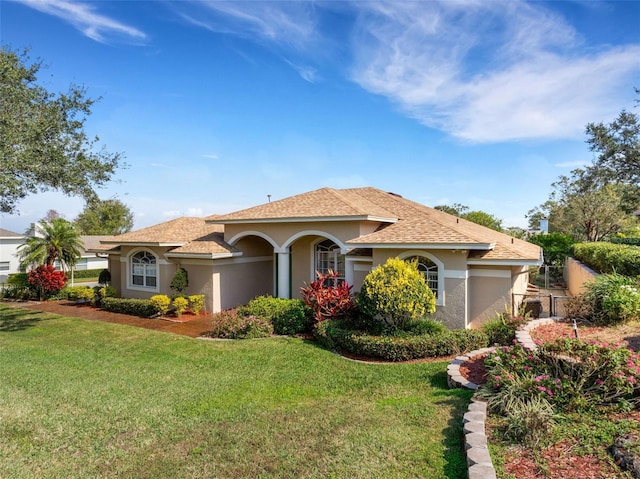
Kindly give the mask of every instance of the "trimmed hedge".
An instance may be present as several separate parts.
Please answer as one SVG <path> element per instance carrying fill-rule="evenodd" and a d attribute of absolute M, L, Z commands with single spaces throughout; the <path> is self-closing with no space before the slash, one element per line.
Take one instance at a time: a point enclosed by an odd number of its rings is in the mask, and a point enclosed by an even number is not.
<path fill-rule="evenodd" d="M 67 286 L 61 290 L 59 296 L 65 297 L 70 300 L 80 300 L 93 301 L 95 294 L 94 290 L 88 286 Z"/>
<path fill-rule="evenodd" d="M 259 296 L 250 301 L 246 306 L 240 307 L 237 311 L 240 316 L 254 316 L 266 319 L 272 323 L 275 334 L 282 335 L 291 335 L 311 331 L 313 320 L 311 309 L 300 299 L 290 299 L 276 298 L 269 296 Z"/>
<path fill-rule="evenodd" d="M 636 276 L 640 275 L 640 247 L 636 246 L 608 243 L 610 242 L 597 242 L 593 243 L 578 243 L 573 245 L 573 257 L 595 270 L 601 273 L 615 273 L 627 276 Z"/>
<path fill-rule="evenodd" d="M 474 330 L 449 330 L 443 333 L 430 335 L 430 334 L 399 336 L 376 336 L 360 331 L 345 328 L 340 320 L 326 320 L 315 325 L 314 334 L 317 340 L 328 349 L 345 351 L 353 354 L 395 362 L 432 357 L 439 357 L 462 354 L 462 353 L 486 347 L 488 343 L 488 337 L 480 331 Z"/>
<path fill-rule="evenodd" d="M 103 270 L 101 267 L 97 269 L 74 270 L 74 279 L 93 278 L 98 278 Z M 71 280 L 71 271 L 66 272 L 67 279 Z"/>
<path fill-rule="evenodd" d="M 107 311 L 131 315 L 149 318 L 159 313 L 158 308 L 148 299 L 137 299 L 115 298 L 106 297 L 102 298 L 101 305 L 102 309 Z"/>
<path fill-rule="evenodd" d="M 273 324 L 267 318 L 252 315 L 244 316 L 237 314 L 237 312 L 232 310 L 228 310 L 214 314 L 209 333 L 211 337 L 231 339 L 252 339 L 268 337 L 274 332 Z"/>
<path fill-rule="evenodd" d="M 608 241 L 612 242 L 610 243 L 627 245 L 640 246 L 640 238 L 636 238 L 632 237 L 633 238 L 612 238 Z"/>

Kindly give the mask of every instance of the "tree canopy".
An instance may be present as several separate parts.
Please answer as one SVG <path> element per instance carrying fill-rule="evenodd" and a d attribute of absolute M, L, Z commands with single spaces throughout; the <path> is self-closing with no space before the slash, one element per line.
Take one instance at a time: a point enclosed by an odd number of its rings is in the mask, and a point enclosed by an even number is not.
<path fill-rule="evenodd" d="M 537 228 L 541 218 L 549 218 L 549 231 L 570 235 L 579 240 L 586 241 L 600 241 L 626 231 L 637 231 L 638 222 L 633 213 L 640 205 L 640 120 L 637 114 L 623 110 L 616 119 L 608 125 L 591 123 L 586 126 L 587 141 L 591 150 L 598 153 L 592 164 L 584 168 L 573 170 L 569 176 L 561 176 L 552 185 L 552 191 L 548 200 L 544 203 L 528 212 L 529 224 L 531 228 Z"/>
<path fill-rule="evenodd" d="M 30 63 L 27 52 L 17 53 L 3 46 L 0 51 L 0 148 L 0 212 L 9 213 L 15 212 L 18 202 L 27 195 L 48 190 L 56 190 L 68 195 L 79 195 L 89 199 L 97 198 L 94 189 L 107 183 L 120 165 L 121 154 L 107 152 L 104 147 L 97 149 L 98 137 L 90 139 L 84 130 L 85 122 L 95 101 L 86 97 L 86 89 L 72 85 L 66 93 L 52 93 L 37 82 L 37 75 L 41 68 L 41 62 Z"/>
<path fill-rule="evenodd" d="M 436 209 L 452 215 L 460 217 L 467 220 L 487 227 L 497 231 L 503 231 L 502 220 L 486 212 L 478 210 L 474 211 L 469 211 L 469 207 L 455 202 L 453 205 L 438 205 L 434 207 Z"/>
<path fill-rule="evenodd" d="M 81 233 L 87 235 L 115 235 L 124 233 L 130 231 L 133 226 L 133 214 L 127 205 L 117 199 L 110 199 L 108 200 L 96 200 L 87 203 L 82 212 L 74 219 L 74 224 Z"/>

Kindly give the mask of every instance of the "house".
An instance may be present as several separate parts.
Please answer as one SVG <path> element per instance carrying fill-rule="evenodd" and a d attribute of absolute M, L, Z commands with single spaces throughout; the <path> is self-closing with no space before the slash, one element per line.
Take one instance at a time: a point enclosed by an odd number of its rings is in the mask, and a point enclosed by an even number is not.
<path fill-rule="evenodd" d="M 19 246 L 25 242 L 25 236 L 2 228 L 0 228 L 0 284 L 5 283 L 9 275 L 19 272 L 19 261 L 16 254 Z"/>
<path fill-rule="evenodd" d="M 92 251 L 108 254 L 113 285 L 123 297 L 147 298 L 155 294 L 172 294 L 169 284 L 178 267 L 186 268 L 189 278 L 188 294 L 205 294 L 207 310 L 215 312 L 244 304 L 257 295 L 270 294 L 285 298 L 300 298 L 300 288 L 315 279 L 315 272 L 335 271 L 358 291 L 367 273 L 390 257 L 416 260 L 437 299 L 437 316 L 451 328 L 477 327 L 486 319 L 513 306 L 514 298 L 526 293 L 529 266 L 541 265 L 542 251 L 540 247 L 409 200 L 398 195 L 368 187 L 347 189 L 324 188 L 227 214 L 198 218 L 184 217 L 103 240 L 101 246 Z"/>

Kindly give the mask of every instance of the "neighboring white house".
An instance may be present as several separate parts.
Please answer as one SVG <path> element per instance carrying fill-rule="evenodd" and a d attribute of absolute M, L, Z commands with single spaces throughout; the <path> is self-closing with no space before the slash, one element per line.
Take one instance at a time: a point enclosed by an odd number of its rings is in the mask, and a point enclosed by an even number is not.
<path fill-rule="evenodd" d="M 16 254 L 18 247 L 25 241 L 25 236 L 19 234 L 2 228 L 0 228 L 0 284 L 6 282 L 9 275 L 19 272 L 19 261 Z"/>

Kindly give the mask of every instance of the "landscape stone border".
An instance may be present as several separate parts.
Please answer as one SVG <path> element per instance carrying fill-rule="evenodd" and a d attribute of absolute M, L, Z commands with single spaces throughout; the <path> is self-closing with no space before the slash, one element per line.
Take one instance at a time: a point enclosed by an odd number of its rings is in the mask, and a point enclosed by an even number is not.
<path fill-rule="evenodd" d="M 465 449 L 467 458 L 468 474 L 468 479 L 498 479 L 489 453 L 485 425 L 487 414 L 487 403 L 477 398 L 473 398 L 463 418 L 463 432 L 465 436 Z M 451 361 L 447 368 L 447 380 L 449 388 L 465 387 L 474 391 L 478 389 L 478 385 L 464 378 L 460 371 L 460 365 L 475 357 L 485 355 L 496 350 L 494 348 L 482 348 L 457 357 Z M 531 337 L 530 331 L 538 327 L 556 322 L 558 318 L 542 318 L 530 321 L 516 331 L 516 339 L 525 349 L 536 350 L 537 346 Z"/>

